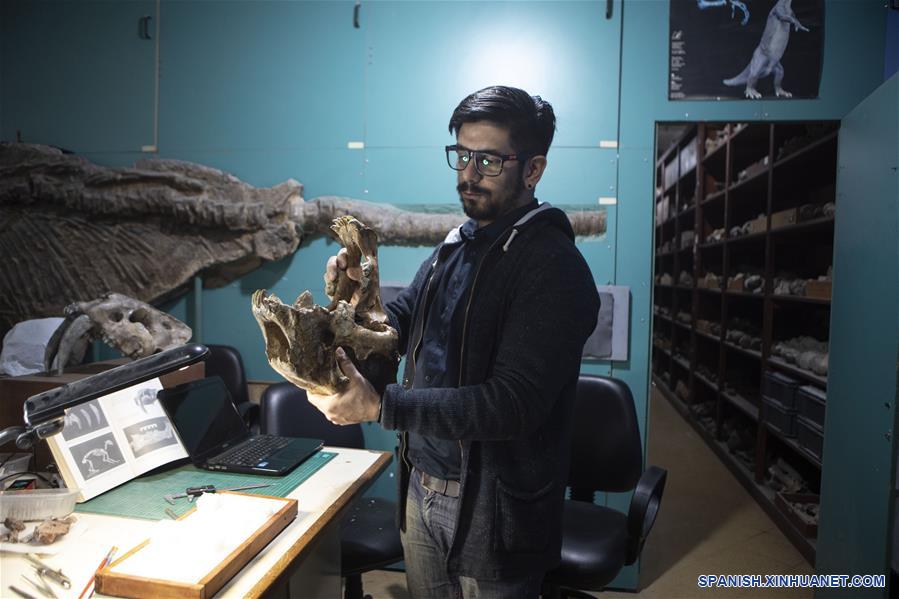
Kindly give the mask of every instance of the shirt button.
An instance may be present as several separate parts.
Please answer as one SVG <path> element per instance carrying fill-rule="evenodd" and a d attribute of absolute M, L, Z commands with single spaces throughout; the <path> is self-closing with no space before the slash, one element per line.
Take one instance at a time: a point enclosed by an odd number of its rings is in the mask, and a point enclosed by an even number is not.
<path fill-rule="evenodd" d="M 428 382 L 430 382 L 432 377 L 430 375 L 426 375 L 425 377 L 425 381 Z"/>

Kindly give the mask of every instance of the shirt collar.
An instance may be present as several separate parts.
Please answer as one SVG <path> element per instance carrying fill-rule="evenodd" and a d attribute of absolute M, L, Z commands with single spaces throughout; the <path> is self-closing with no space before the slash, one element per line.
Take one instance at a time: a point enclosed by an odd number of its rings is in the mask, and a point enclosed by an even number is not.
<path fill-rule="evenodd" d="M 500 237 L 504 231 L 526 214 L 538 206 L 538 202 L 536 199 L 532 202 L 506 213 L 485 227 L 479 228 L 476 220 L 470 219 L 463 224 L 460 228 L 460 233 L 462 240 L 467 241 L 473 239 L 488 241 L 492 241 Z"/>

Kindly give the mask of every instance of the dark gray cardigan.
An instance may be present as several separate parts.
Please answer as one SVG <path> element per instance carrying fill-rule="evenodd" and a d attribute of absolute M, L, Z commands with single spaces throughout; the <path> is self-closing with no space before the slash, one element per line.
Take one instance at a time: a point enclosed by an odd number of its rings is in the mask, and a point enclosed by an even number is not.
<path fill-rule="evenodd" d="M 475 276 L 462 341 L 459 388 L 411 388 L 415 365 L 412 357 L 420 335 L 426 290 L 436 262 L 445 258 L 442 243 L 419 270 L 410 286 L 385 308 L 408 358 L 402 384 L 389 385 L 383 395 L 381 422 L 385 428 L 459 441 L 462 452 L 462 486 L 460 511 L 448 561 L 450 574 L 489 579 L 521 576 L 552 568 L 560 559 L 562 505 L 568 469 L 571 420 L 582 347 L 595 326 L 599 309 L 599 297 L 588 265 L 573 243 L 574 235 L 566 214 L 544 203 L 507 230 L 485 256 Z M 403 433 L 400 445 L 399 520 L 402 524 L 409 473 Z"/>

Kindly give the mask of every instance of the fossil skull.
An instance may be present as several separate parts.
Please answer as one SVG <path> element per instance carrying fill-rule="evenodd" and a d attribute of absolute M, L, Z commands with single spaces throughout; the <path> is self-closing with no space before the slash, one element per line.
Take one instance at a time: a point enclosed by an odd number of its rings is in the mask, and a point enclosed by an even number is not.
<path fill-rule="evenodd" d="M 99 338 L 132 359 L 142 358 L 163 350 L 183 345 L 193 336 L 191 328 L 170 315 L 159 310 L 146 303 L 118 293 L 108 293 L 95 300 L 69 304 L 65 309 L 66 319 L 54 333 L 46 350 L 44 367 L 48 371 L 55 367 L 60 370 L 67 362 L 69 356 L 94 339 Z"/>
<path fill-rule="evenodd" d="M 277 296 L 258 289 L 252 297 L 252 312 L 259 324 L 265 341 L 267 359 L 274 369 L 292 383 L 313 393 L 323 395 L 333 394 L 344 388 L 348 381 L 337 365 L 334 351 L 338 346 L 343 347 L 360 372 L 379 390 L 395 380 L 399 360 L 397 332 L 389 326 L 380 299 L 377 259 L 377 234 L 352 216 L 344 216 L 334 220 L 331 229 L 334 235 L 347 249 L 347 267 L 362 267 L 362 282 L 354 281 L 341 271 L 336 282 L 326 284 L 326 292 L 332 301 L 327 307 L 315 305 L 308 290 L 303 292 L 292 305 L 285 305 Z"/>

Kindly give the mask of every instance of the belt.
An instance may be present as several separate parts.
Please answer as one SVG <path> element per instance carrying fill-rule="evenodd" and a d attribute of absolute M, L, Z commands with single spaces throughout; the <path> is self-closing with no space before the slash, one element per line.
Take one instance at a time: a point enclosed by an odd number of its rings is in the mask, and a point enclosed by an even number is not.
<path fill-rule="evenodd" d="M 458 498 L 460 494 L 460 482 L 455 480 L 446 480 L 435 477 L 421 471 L 421 485 L 427 489 L 450 498 Z"/>

